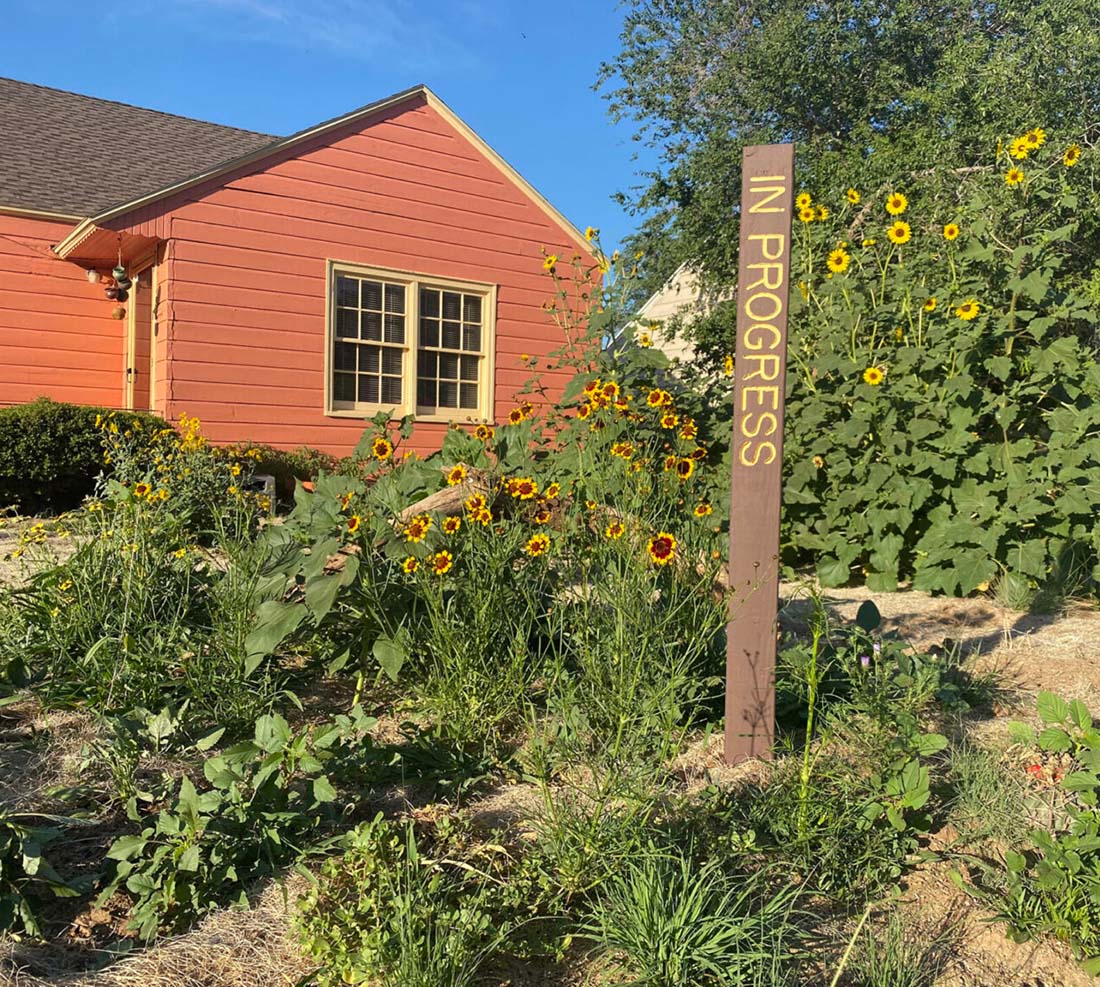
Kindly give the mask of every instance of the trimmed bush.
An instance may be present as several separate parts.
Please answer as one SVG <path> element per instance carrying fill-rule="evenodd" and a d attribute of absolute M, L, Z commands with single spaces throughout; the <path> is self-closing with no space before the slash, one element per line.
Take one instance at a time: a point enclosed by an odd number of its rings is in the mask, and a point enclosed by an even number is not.
<path fill-rule="evenodd" d="M 44 397 L 27 404 L 0 409 L 0 505 L 14 506 L 24 513 L 58 512 L 72 508 L 94 491 L 97 476 L 104 470 L 102 436 L 96 420 L 98 415 L 106 415 L 109 409 L 55 402 Z M 160 417 L 149 413 L 115 412 L 120 428 L 139 421 L 151 429 L 168 427 Z"/>
<path fill-rule="evenodd" d="M 315 448 L 303 446 L 293 450 L 278 449 L 267 445 L 242 445 L 246 449 L 253 449 L 260 453 L 255 465 L 255 473 L 274 476 L 277 497 L 288 501 L 292 496 L 296 480 L 314 480 L 320 472 L 335 472 L 341 462 L 336 457 Z"/>

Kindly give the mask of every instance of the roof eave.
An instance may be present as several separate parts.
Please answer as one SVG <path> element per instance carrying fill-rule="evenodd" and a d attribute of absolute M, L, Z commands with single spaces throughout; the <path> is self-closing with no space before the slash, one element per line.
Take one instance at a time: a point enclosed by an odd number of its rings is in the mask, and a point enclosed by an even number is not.
<path fill-rule="evenodd" d="M 77 222 L 81 220 L 82 216 L 35 209 L 0 204 L 0 214 L 21 217 L 58 221 Z"/>

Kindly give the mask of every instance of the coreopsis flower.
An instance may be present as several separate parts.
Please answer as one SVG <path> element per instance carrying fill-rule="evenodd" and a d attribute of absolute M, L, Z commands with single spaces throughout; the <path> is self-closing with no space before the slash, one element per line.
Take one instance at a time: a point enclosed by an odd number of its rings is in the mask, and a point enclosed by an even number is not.
<path fill-rule="evenodd" d="M 383 461 L 389 458 L 393 452 L 393 447 L 390 441 L 386 438 L 382 436 L 377 436 L 372 443 L 372 453 L 377 461 Z"/>
<path fill-rule="evenodd" d="M 441 526 L 443 532 L 447 535 L 454 535 L 461 529 L 461 517 L 452 514 L 444 519 Z"/>
<path fill-rule="evenodd" d="M 474 430 L 474 437 L 481 441 L 486 442 L 494 438 L 495 434 L 495 429 L 487 424 L 478 424 Z"/>
<path fill-rule="evenodd" d="M 514 498 L 522 500 L 532 500 L 537 494 L 539 489 L 536 481 L 529 477 L 520 477 L 508 481 L 508 492 Z"/>
<path fill-rule="evenodd" d="M 711 504 L 707 502 L 701 502 L 694 507 L 693 511 L 694 517 L 701 518 L 709 516 L 713 513 L 713 508 Z"/>
<path fill-rule="evenodd" d="M 448 550 L 441 550 L 428 558 L 428 562 L 433 573 L 437 576 L 441 576 L 450 571 L 453 566 L 454 556 Z"/>
<path fill-rule="evenodd" d="M 462 464 L 456 464 L 446 473 L 446 481 L 449 486 L 457 486 L 461 484 L 466 480 L 468 473 L 467 468 Z"/>
<path fill-rule="evenodd" d="M 695 470 L 695 460 L 692 458 L 682 458 L 675 464 L 675 471 L 679 480 L 685 481 L 691 477 Z"/>
<path fill-rule="evenodd" d="M 361 527 L 361 518 L 357 515 L 353 515 L 347 519 L 346 526 L 349 533 L 355 533 Z"/>
<path fill-rule="evenodd" d="M 402 569 L 405 574 L 410 575 L 418 571 L 421 562 L 414 556 L 407 556 L 402 563 Z"/>
<path fill-rule="evenodd" d="M 662 531 L 648 540 L 647 551 L 651 559 L 655 564 L 663 566 L 672 562 L 675 558 L 677 547 L 677 540 L 672 534 Z"/>
<path fill-rule="evenodd" d="M 133 489 L 133 494 L 135 498 L 141 499 L 148 496 L 152 488 L 150 484 L 145 482 L 142 482 L 135 485 Z"/>
<path fill-rule="evenodd" d="M 617 540 L 625 534 L 625 526 L 621 521 L 613 520 L 605 527 L 604 534 L 608 540 Z"/>
<path fill-rule="evenodd" d="M 543 533 L 538 533 L 530 537 L 525 544 L 523 549 L 526 554 L 531 557 L 538 557 L 544 555 L 548 552 L 550 545 L 550 540 L 549 536 Z"/>
<path fill-rule="evenodd" d="M 407 542 L 414 543 L 418 543 L 424 540 L 431 528 L 433 523 L 431 517 L 425 514 L 418 514 L 406 524 L 404 531 L 404 535 Z"/>

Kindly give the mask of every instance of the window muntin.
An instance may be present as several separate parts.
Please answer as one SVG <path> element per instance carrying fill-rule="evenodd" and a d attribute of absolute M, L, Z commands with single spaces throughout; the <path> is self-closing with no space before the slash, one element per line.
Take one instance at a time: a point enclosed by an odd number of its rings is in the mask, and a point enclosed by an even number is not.
<path fill-rule="evenodd" d="M 395 416 L 414 412 L 419 418 L 451 420 L 491 417 L 491 361 L 494 287 L 348 266 L 331 265 L 329 324 L 329 413 L 355 415 L 391 408 Z"/>

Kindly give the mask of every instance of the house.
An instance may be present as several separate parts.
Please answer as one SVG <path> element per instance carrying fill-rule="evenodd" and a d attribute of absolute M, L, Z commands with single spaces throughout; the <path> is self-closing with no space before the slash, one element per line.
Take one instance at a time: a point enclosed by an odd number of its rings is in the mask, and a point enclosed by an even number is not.
<path fill-rule="evenodd" d="M 341 455 L 355 447 L 367 418 L 386 408 L 418 417 L 412 448 L 436 449 L 450 422 L 503 420 L 529 375 L 523 356 L 538 357 L 560 346 L 560 335 L 541 307 L 554 290 L 543 268 L 543 251 L 589 264 L 592 250 L 578 231 L 424 85 L 410 89 L 287 137 L 280 138 L 0 78 L 0 404 L 22 403 L 43 395 L 56 400 L 197 416 L 214 442 L 255 441 L 288 448 L 308 444 Z M 565 385 L 567 373 L 541 378 L 551 398 Z"/>
<path fill-rule="evenodd" d="M 669 331 L 668 323 L 674 319 L 686 326 L 694 319 L 707 315 L 719 301 L 726 300 L 724 296 L 716 296 L 707 290 L 697 272 L 685 261 L 673 272 L 662 286 L 642 304 L 632 321 L 632 325 L 637 333 L 647 333 L 652 346 L 661 350 L 670 359 L 690 364 L 696 357 L 694 345 L 680 333 L 676 334 Z"/>

